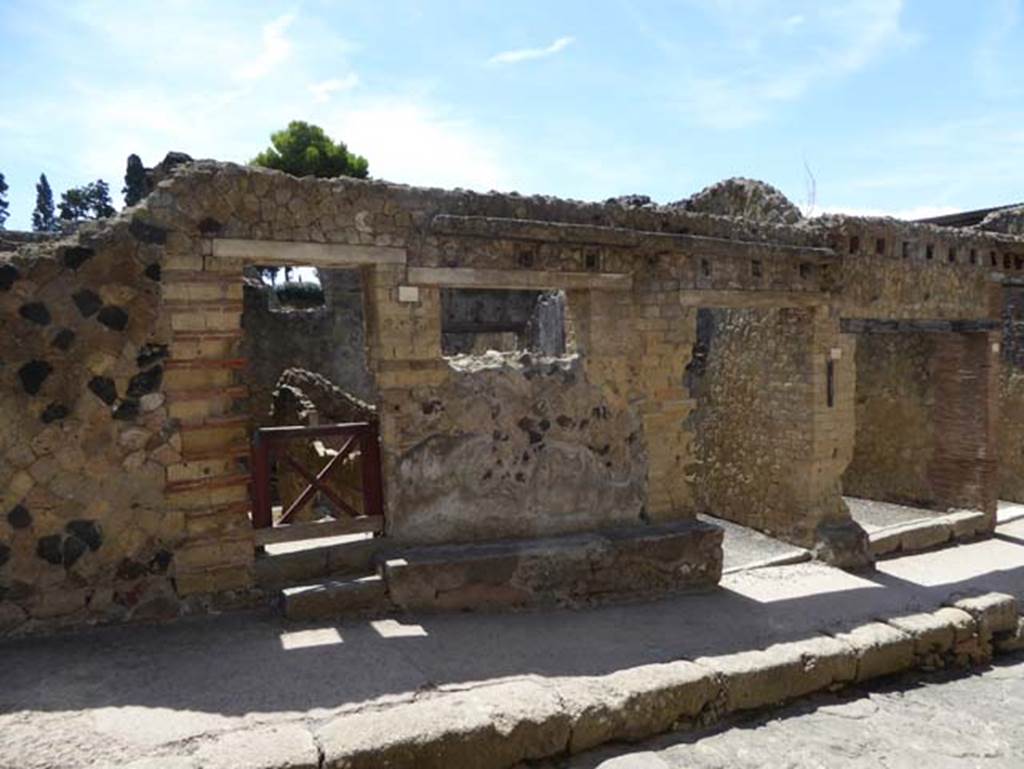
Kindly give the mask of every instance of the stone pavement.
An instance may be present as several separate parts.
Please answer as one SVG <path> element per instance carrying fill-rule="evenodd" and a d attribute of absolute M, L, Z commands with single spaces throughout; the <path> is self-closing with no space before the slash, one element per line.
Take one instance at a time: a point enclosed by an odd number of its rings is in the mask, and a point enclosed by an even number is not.
<path fill-rule="evenodd" d="M 675 660 L 722 655 L 838 632 L 884 617 L 930 611 L 956 597 L 998 591 L 1024 598 L 1024 519 L 1001 525 L 994 539 L 884 562 L 875 573 L 852 575 L 814 562 L 728 574 L 718 591 L 656 602 L 576 611 L 402 616 L 384 619 L 296 625 L 260 613 L 201 618 L 159 626 L 118 627 L 40 639 L 21 639 L 0 644 L 4 672 L 0 695 L 0 767 L 118 767 L 146 757 L 199 756 L 200 766 L 287 766 L 286 759 L 270 764 L 272 746 L 294 745 L 293 766 L 318 765 L 315 744 L 322 726 L 340 714 L 372 711 L 453 692 L 493 692 L 511 682 L 529 682 L 542 694 L 549 682 L 599 676 Z"/>
<path fill-rule="evenodd" d="M 944 673 L 893 680 L 887 685 L 820 695 L 771 713 L 731 721 L 713 730 L 671 735 L 628 749 L 607 749 L 544 765 L 544 769 L 759 769 L 781 767 L 788 769 L 924 769 L 1018 769 L 1024 765 L 1024 655 L 1003 660 L 977 675 Z"/>

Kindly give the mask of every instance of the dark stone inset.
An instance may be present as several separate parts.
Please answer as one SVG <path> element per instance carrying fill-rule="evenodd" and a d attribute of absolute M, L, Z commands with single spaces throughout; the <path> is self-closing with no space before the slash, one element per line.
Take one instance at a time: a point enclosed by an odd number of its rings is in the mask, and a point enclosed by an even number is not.
<path fill-rule="evenodd" d="M 30 512 L 23 504 L 17 504 L 7 514 L 7 519 L 10 526 L 15 529 L 21 529 L 28 528 L 32 522 L 32 517 Z"/>
<path fill-rule="evenodd" d="M 9 546 L 3 543 L 0 543 L 0 567 L 6 564 L 9 560 L 11 551 Z"/>
<path fill-rule="evenodd" d="M 39 538 L 37 545 L 37 556 L 54 565 L 60 565 L 63 560 L 61 548 L 62 540 L 61 535 L 50 535 Z"/>
<path fill-rule="evenodd" d="M 114 419 L 127 421 L 135 419 L 140 414 L 140 406 L 138 401 L 134 400 L 125 400 L 116 408 L 113 414 Z"/>
<path fill-rule="evenodd" d="M 63 261 L 65 266 L 70 269 L 76 270 L 83 264 L 95 255 L 95 250 L 91 248 L 83 246 L 74 246 L 63 249 Z"/>
<path fill-rule="evenodd" d="M 10 264 L 4 264 L 0 266 L 0 290 L 6 291 L 10 289 L 15 281 L 20 277 L 19 272 L 15 266 Z"/>
<path fill-rule="evenodd" d="M 123 308 L 112 305 L 102 307 L 96 319 L 101 323 L 112 330 L 118 331 L 122 331 L 127 327 L 128 321 L 128 314 Z"/>
<path fill-rule="evenodd" d="M 89 390 L 108 406 L 113 405 L 117 398 L 116 384 L 113 380 L 107 377 L 97 376 L 91 379 L 88 384 Z"/>
<path fill-rule="evenodd" d="M 138 398 L 142 396 L 156 391 L 160 388 L 163 370 L 161 366 L 155 366 L 138 374 L 131 378 L 126 395 L 130 398 Z"/>
<path fill-rule="evenodd" d="M 79 519 L 68 522 L 65 527 L 68 532 L 76 537 L 87 545 L 90 550 L 97 551 L 103 542 L 102 531 L 98 523 L 92 520 Z"/>
<path fill-rule="evenodd" d="M 32 360 L 20 367 L 18 371 L 18 375 L 25 392 L 31 395 L 38 394 L 44 382 L 53 370 L 52 366 L 45 361 L 36 360 Z"/>
<path fill-rule="evenodd" d="M 138 240 L 147 243 L 159 245 L 165 244 L 167 239 L 167 230 L 149 223 L 142 221 L 139 217 L 134 217 L 129 226 L 129 232 Z"/>
<path fill-rule="evenodd" d="M 149 572 L 156 574 L 163 574 L 167 572 L 174 554 L 167 550 L 161 548 L 151 560 L 149 564 Z"/>
<path fill-rule="evenodd" d="M 75 536 L 69 536 L 63 540 L 62 557 L 64 566 L 69 568 L 76 562 L 87 552 L 88 548 L 84 542 Z"/>
<path fill-rule="evenodd" d="M 52 345 L 53 346 L 62 351 L 66 351 L 70 348 L 74 341 L 76 336 L 72 330 L 65 328 L 59 331 L 53 338 Z"/>
<path fill-rule="evenodd" d="M 51 321 L 51 315 L 45 304 L 41 302 L 32 302 L 22 305 L 19 309 L 19 313 L 24 319 L 41 326 L 49 325 Z"/>
<path fill-rule="evenodd" d="M 69 415 L 70 411 L 66 405 L 54 402 L 48 405 L 41 414 L 41 418 L 42 422 L 47 424 L 64 419 Z"/>
<path fill-rule="evenodd" d="M 82 289 L 73 294 L 72 298 L 75 304 L 82 316 L 88 318 L 97 313 L 102 306 L 102 301 L 98 294 L 88 289 Z"/>
<path fill-rule="evenodd" d="M 161 265 L 154 263 L 146 267 L 144 271 L 145 276 L 151 280 L 157 282 L 161 281 L 162 273 Z"/>
<path fill-rule="evenodd" d="M 223 227 L 223 224 L 217 220 L 211 217 L 206 217 L 200 221 L 198 227 L 201 234 L 208 237 L 216 235 L 220 233 Z"/>
<path fill-rule="evenodd" d="M 148 366 L 168 356 L 168 346 L 164 344 L 146 343 L 141 347 L 137 357 L 137 364 L 140 369 Z"/>
<path fill-rule="evenodd" d="M 120 580 L 134 580 L 146 575 L 148 572 L 146 565 L 129 558 L 125 558 L 120 561 L 115 574 L 116 578 Z"/>

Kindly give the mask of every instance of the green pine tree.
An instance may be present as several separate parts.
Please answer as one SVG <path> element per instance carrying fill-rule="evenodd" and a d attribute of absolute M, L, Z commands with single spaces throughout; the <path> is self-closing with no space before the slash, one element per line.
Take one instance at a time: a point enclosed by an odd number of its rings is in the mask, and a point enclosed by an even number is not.
<path fill-rule="evenodd" d="M 314 176 L 327 178 L 342 176 L 366 178 L 368 174 L 368 160 L 349 151 L 343 142 L 335 142 L 318 126 L 301 121 L 292 121 L 285 130 L 274 132 L 271 136 L 272 146 L 262 152 L 252 160 L 250 164 L 283 171 L 298 176 Z"/>
<path fill-rule="evenodd" d="M 54 204 L 52 191 L 45 174 L 41 174 L 36 187 L 37 196 L 35 209 L 32 214 L 32 227 L 35 232 L 53 232 L 58 231 L 59 227 L 54 214 Z"/>
<path fill-rule="evenodd" d="M 5 229 L 5 223 L 9 215 L 9 204 L 7 200 L 7 192 L 9 188 L 5 180 L 4 174 L 0 172 L 0 230 Z"/>
<path fill-rule="evenodd" d="M 70 189 L 63 193 L 60 205 L 60 219 L 66 221 L 78 221 L 86 219 L 99 219 L 113 216 L 116 212 L 112 205 L 109 190 L 109 185 L 101 179 L 86 185 Z"/>
<path fill-rule="evenodd" d="M 126 207 L 135 206 L 147 193 L 147 183 L 145 169 L 139 156 L 133 153 L 127 157 L 126 173 L 124 177 L 125 185 L 122 190 Z"/>

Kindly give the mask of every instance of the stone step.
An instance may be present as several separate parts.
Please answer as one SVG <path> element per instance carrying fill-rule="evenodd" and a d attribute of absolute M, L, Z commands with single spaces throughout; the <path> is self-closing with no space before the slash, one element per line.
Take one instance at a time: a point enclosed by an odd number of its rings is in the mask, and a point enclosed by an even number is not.
<path fill-rule="evenodd" d="M 382 538 L 365 538 L 361 540 L 340 542 L 328 540 L 326 544 L 305 546 L 268 546 L 265 552 L 258 553 L 255 563 L 256 582 L 259 587 L 269 590 L 309 583 L 329 577 L 370 574 L 374 572 L 373 558 L 386 541 Z"/>
<path fill-rule="evenodd" d="M 347 579 L 332 579 L 301 586 L 286 588 L 281 591 L 281 606 L 285 617 L 291 620 L 308 620 L 342 616 L 347 614 L 372 612 L 386 609 L 388 605 L 386 585 L 381 576 L 374 575 Z"/>

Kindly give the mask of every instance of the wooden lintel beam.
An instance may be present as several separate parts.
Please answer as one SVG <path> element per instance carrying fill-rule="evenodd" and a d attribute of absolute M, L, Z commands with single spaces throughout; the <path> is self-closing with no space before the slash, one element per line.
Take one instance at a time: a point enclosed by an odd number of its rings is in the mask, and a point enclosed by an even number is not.
<path fill-rule="evenodd" d="M 911 333 L 980 333 L 1000 330 L 1000 321 L 992 319 L 975 319 L 957 320 L 935 319 L 878 319 L 844 318 L 840 320 L 841 333 L 854 334 L 888 334 Z"/>
<path fill-rule="evenodd" d="M 534 270 L 511 270 L 459 268 L 409 267 L 408 272 L 408 283 L 412 285 L 433 286 L 452 288 L 517 289 L 578 289 L 628 291 L 632 289 L 633 277 L 629 273 L 598 273 Z"/>
<path fill-rule="evenodd" d="M 289 264 L 325 267 L 351 267 L 365 265 L 394 264 L 401 265 L 406 263 L 406 252 L 404 248 L 346 244 L 242 239 L 216 238 L 212 241 L 212 257 L 217 258 L 227 258 L 242 259 L 251 264 L 273 266 Z"/>

